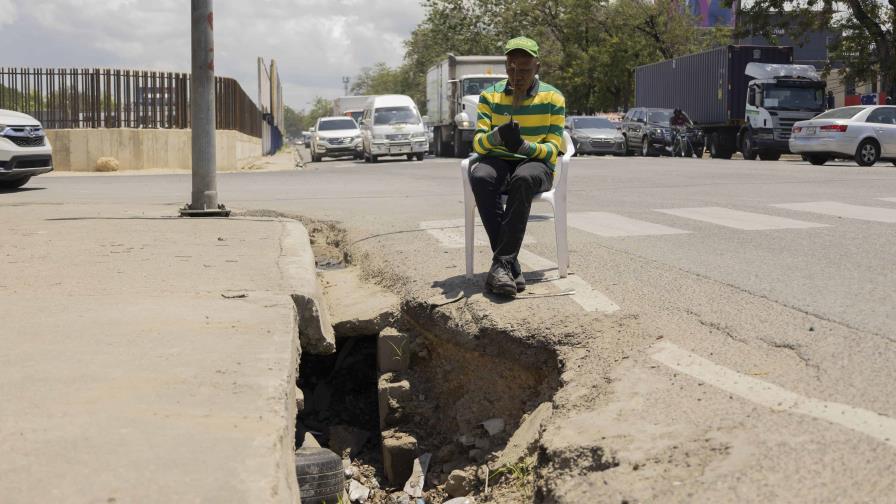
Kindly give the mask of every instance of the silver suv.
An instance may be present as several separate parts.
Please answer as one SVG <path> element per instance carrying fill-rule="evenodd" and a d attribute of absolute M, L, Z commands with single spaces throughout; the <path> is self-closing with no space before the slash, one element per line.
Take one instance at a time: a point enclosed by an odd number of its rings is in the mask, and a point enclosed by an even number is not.
<path fill-rule="evenodd" d="M 336 117 L 326 117 L 318 119 L 312 135 L 310 148 L 313 162 L 320 162 L 323 157 L 336 157 L 351 156 L 355 159 L 361 159 L 361 135 L 357 123 L 350 117 L 338 116 Z"/>

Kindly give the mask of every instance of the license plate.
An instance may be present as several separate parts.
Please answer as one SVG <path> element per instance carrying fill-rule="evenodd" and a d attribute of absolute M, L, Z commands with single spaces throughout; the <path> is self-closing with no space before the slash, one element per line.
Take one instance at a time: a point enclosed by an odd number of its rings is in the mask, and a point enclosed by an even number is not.
<path fill-rule="evenodd" d="M 808 135 L 814 135 L 816 132 L 816 127 L 807 127 L 809 128 L 805 128 L 805 134 Z"/>
<path fill-rule="evenodd" d="M 405 147 L 390 147 L 389 151 L 391 155 L 392 154 L 396 154 L 409 153 L 411 151 L 409 146 Z"/>

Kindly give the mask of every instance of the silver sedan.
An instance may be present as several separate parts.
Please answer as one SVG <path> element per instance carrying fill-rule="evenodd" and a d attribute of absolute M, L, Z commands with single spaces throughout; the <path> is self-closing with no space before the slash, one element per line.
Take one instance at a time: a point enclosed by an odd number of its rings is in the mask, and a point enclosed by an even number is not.
<path fill-rule="evenodd" d="M 832 159 L 853 159 L 861 166 L 871 166 L 881 160 L 890 160 L 896 166 L 896 106 L 849 106 L 830 110 L 810 120 L 798 122 L 794 125 L 789 143 L 790 150 L 796 154 L 802 154 L 804 158 L 814 165 L 822 165 Z"/>

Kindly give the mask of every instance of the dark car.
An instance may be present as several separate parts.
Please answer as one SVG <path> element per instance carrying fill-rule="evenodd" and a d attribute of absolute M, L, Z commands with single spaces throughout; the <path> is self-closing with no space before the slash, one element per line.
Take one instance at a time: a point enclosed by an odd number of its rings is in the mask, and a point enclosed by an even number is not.
<path fill-rule="evenodd" d="M 624 117 L 621 128 L 625 141 L 627 154 L 638 152 L 644 156 L 649 156 L 681 154 L 686 156 L 695 155 L 702 158 L 705 142 L 701 132 L 693 126 L 689 118 L 686 122 L 688 125 L 674 128 L 669 124 L 675 110 L 671 109 L 637 107 L 629 110 Z"/>
<path fill-rule="evenodd" d="M 573 140 L 576 154 L 593 154 L 602 155 L 606 154 L 625 155 L 625 146 L 622 134 L 612 122 L 605 117 L 571 116 L 566 119 L 565 127 Z"/>

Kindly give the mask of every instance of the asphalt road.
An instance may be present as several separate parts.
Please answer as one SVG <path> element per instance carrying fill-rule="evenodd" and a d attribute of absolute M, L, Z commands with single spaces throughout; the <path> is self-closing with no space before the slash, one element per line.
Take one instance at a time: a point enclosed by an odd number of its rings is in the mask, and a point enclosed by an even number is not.
<path fill-rule="evenodd" d="M 601 441 L 638 469 L 649 459 L 656 471 L 619 472 L 587 478 L 560 492 L 586 492 L 589 484 L 642 500 L 724 499 L 731 500 L 886 500 L 896 488 L 891 469 L 896 463 L 896 399 L 891 392 L 896 373 L 896 269 L 892 266 L 896 240 L 896 168 L 889 163 L 866 169 L 847 162 L 816 167 L 800 161 L 758 162 L 655 158 L 579 157 L 573 160 L 569 178 L 570 250 L 574 277 L 636 319 L 642 331 L 659 341 L 611 370 L 612 396 L 596 402 L 579 422 L 602 426 Z M 343 222 L 357 242 L 397 255 L 397 264 L 425 284 L 463 274 L 463 250 L 451 241 L 462 235 L 457 223 L 432 224 L 462 218 L 463 201 L 457 160 L 429 158 L 422 162 L 400 160 L 372 164 L 342 159 L 311 164 L 301 171 L 225 174 L 219 176 L 220 201 L 235 209 L 265 208 Z M 169 205 L 173 213 L 190 195 L 189 175 L 136 175 L 66 176 L 57 174 L 33 179 L 24 191 L 0 194 L 0 216 L 6 205 L 104 203 Z M 555 260 L 551 211 L 536 207 L 525 248 L 540 259 Z M 566 314 L 585 313 L 572 299 L 556 299 Z M 556 444 L 583 434 L 571 429 L 553 433 Z M 842 495 L 860 480 L 870 486 L 851 497 Z M 487 268 L 487 253 L 477 253 L 477 271 Z"/>

